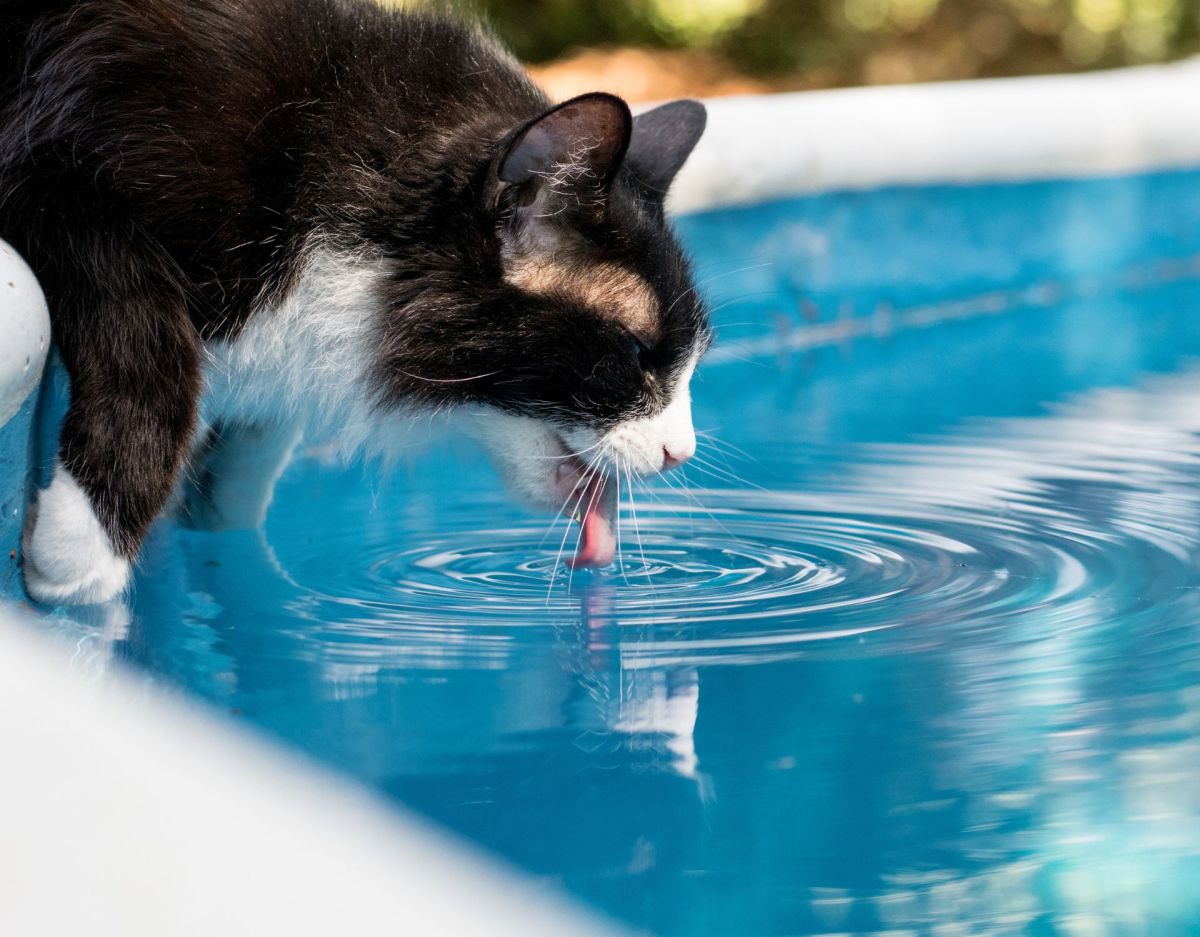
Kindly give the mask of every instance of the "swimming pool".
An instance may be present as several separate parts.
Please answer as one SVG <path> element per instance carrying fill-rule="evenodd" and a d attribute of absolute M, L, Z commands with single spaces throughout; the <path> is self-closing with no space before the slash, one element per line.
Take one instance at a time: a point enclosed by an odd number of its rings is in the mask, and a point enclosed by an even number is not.
<path fill-rule="evenodd" d="M 1200 172 L 1172 172 L 1123 178 L 834 193 L 688 217 L 682 221 L 721 335 L 694 388 L 702 463 L 626 498 L 619 569 L 570 575 L 555 559 L 568 527 L 516 510 L 473 449 L 441 445 L 382 477 L 373 466 L 334 467 L 313 451 L 285 473 L 263 533 L 195 533 L 163 521 L 148 542 L 127 625 L 109 633 L 113 654 L 407 804 L 635 927 L 657 934 L 989 933 L 1200 933 L 1200 227 Z M 59 615 L 63 629 L 102 628 Z"/>

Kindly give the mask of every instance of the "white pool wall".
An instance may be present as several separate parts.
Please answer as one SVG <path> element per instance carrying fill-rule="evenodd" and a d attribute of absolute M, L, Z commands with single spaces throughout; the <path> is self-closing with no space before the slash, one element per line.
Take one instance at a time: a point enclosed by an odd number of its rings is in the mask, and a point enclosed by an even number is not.
<path fill-rule="evenodd" d="M 0 240 L 0 426 L 4 425 L 38 384 L 50 341 L 50 323 L 45 301 L 34 275 L 12 247 Z"/>
<path fill-rule="evenodd" d="M 534 883 L 362 789 L 107 664 L 102 637 L 84 647 L 47 636 L 53 625 L 11 604 L 0 615 L 0 934 L 150 937 L 215 933 L 581 935 L 614 933 L 609 926 L 540 890 Z M 710 102 L 710 129 L 676 184 L 671 205 L 677 213 L 748 204 L 807 193 L 898 185 L 1115 174 L 1200 165 L 1200 61 L 1076 76 L 1002 80 L 724 99 Z M 11 417 L 34 388 L 45 357 L 47 318 L 37 287 L 9 250 L 0 249 L 0 424 Z"/>
<path fill-rule="evenodd" d="M 958 183 L 1112 175 L 1200 165 L 1200 62 L 1200 57 L 1173 64 L 1064 76 L 1018 78 L 726 98 L 710 101 L 708 131 L 673 187 L 670 207 L 679 213 L 764 202 L 802 194 L 937 182 Z"/>

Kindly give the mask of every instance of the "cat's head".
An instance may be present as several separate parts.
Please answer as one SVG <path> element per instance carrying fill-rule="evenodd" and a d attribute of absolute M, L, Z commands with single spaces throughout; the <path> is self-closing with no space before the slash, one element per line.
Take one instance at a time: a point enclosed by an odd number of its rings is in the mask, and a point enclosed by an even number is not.
<path fill-rule="evenodd" d="M 449 236 L 450 243 L 466 245 L 458 259 L 462 286 L 456 290 L 432 289 L 426 294 L 435 311 L 397 330 L 384 355 L 391 382 L 405 395 L 465 406 L 510 488 L 527 501 L 578 516 L 584 523 L 577 562 L 601 566 L 612 559 L 617 478 L 661 472 L 688 460 L 696 449 L 688 383 L 711 338 L 707 313 L 664 212 L 665 192 L 704 131 L 705 109 L 696 101 L 677 101 L 633 117 L 623 100 L 598 92 L 575 98 L 508 131 L 468 188 L 482 206 L 480 228 Z"/>

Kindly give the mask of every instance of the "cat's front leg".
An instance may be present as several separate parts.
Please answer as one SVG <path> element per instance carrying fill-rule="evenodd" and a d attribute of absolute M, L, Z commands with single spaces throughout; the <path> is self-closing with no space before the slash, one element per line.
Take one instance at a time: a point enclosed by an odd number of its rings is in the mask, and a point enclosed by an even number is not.
<path fill-rule="evenodd" d="M 52 482 L 40 492 L 28 517 L 23 542 L 23 563 L 27 590 L 34 599 L 51 604 L 88 604 L 108 601 L 126 590 L 133 562 L 149 526 L 162 509 L 175 484 L 195 426 L 200 388 L 200 342 L 183 306 L 168 289 L 146 292 L 153 278 L 124 258 L 129 277 L 99 283 L 86 294 L 99 300 L 83 315 L 67 302 L 55 309 L 54 335 L 71 381 L 71 402 L 61 430 L 59 452 Z"/>

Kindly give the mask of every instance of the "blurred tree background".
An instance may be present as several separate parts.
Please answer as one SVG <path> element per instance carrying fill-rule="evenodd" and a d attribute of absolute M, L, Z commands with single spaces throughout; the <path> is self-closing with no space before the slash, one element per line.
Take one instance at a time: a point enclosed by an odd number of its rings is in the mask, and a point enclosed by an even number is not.
<path fill-rule="evenodd" d="M 473 4 L 557 95 L 588 87 L 608 87 L 642 99 L 681 93 L 708 94 L 1058 72 L 1169 60 L 1200 51 L 1200 0 L 473 0 Z"/>

